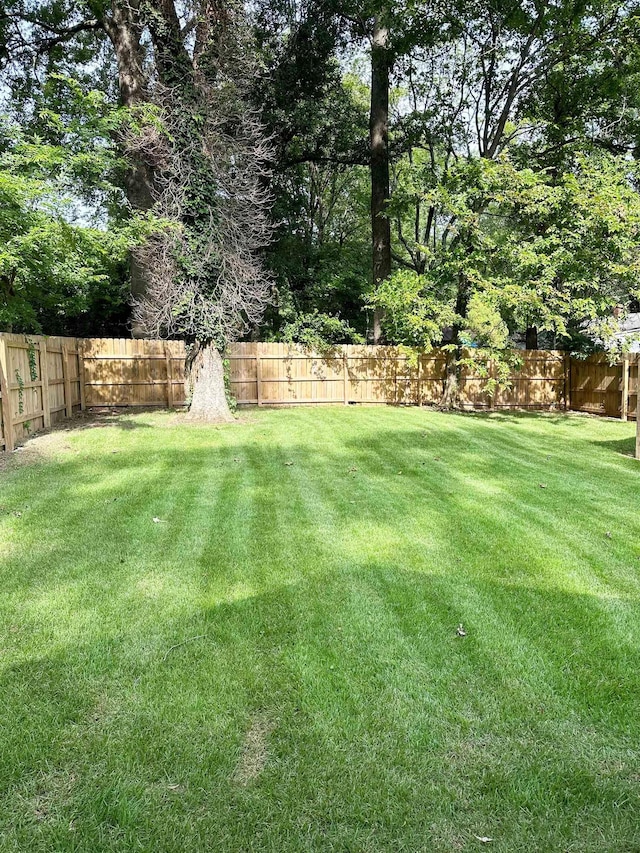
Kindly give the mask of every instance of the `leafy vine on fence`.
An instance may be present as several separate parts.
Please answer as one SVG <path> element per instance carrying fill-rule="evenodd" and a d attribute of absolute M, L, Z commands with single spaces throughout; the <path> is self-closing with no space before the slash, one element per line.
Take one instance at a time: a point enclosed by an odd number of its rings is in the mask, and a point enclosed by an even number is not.
<path fill-rule="evenodd" d="M 15 373 L 16 381 L 18 385 L 18 412 L 21 416 L 24 411 L 24 381 L 20 373 L 19 369 L 16 368 Z"/>
<path fill-rule="evenodd" d="M 30 376 L 31 381 L 34 382 L 38 381 L 38 373 L 37 366 L 35 345 L 33 341 L 27 339 L 27 348 Z"/>

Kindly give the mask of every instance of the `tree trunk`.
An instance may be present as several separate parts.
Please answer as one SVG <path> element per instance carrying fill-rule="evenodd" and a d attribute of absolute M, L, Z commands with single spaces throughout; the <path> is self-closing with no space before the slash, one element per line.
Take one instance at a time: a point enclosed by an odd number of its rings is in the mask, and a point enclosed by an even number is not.
<path fill-rule="evenodd" d="M 189 411 L 189 419 L 207 422 L 233 422 L 234 419 L 229 408 L 225 391 L 224 374 L 224 368 L 221 356 L 216 346 L 210 343 L 197 343 L 193 353 L 189 357 L 187 365 L 187 379 L 191 400 Z"/>
<path fill-rule="evenodd" d="M 538 350 L 538 334 L 537 327 L 527 327 L 526 332 L 526 341 L 525 345 L 527 350 Z"/>
<path fill-rule="evenodd" d="M 460 275 L 456 301 L 455 312 L 459 319 L 457 323 L 453 326 L 451 343 L 454 348 L 448 353 L 446 368 L 446 374 L 442 397 L 438 405 L 438 409 L 447 410 L 459 407 L 459 362 L 461 354 L 460 333 L 463 327 L 461 324 L 466 317 L 469 299 L 469 284 L 463 275 Z"/>
<path fill-rule="evenodd" d="M 103 25 L 113 47 L 117 63 L 120 100 L 124 107 L 133 108 L 142 105 L 148 100 L 147 81 L 143 66 L 144 62 L 141 42 L 142 28 L 140 17 L 139 0 L 131 0 L 127 2 L 120 0 L 112 0 L 112 16 L 104 18 Z M 125 190 L 129 203 L 134 210 L 147 211 L 152 208 L 154 201 L 153 194 L 154 174 L 149 165 L 139 159 L 132 159 L 128 173 L 125 179 Z M 130 289 L 133 299 L 139 298 L 146 293 L 148 277 L 144 267 L 132 252 L 130 256 Z M 144 337 L 143 330 L 134 324 L 132 331 L 134 337 Z"/>
<path fill-rule="evenodd" d="M 438 408 L 444 410 L 450 410 L 458 407 L 458 395 L 459 391 L 458 372 L 458 363 L 459 350 L 458 349 L 450 353 L 447 359 L 445 380 L 443 392 Z"/>
<path fill-rule="evenodd" d="M 380 283 L 389 277 L 391 272 L 391 236 L 390 221 L 387 214 L 387 206 L 390 195 L 390 181 L 388 137 L 389 91 L 389 79 L 390 63 L 388 47 L 388 27 L 382 15 L 377 15 L 374 24 L 371 57 L 370 148 L 372 253 L 373 267 L 373 281 L 374 293 L 378 288 Z M 382 318 L 381 309 L 376 308 L 374 313 L 373 334 L 374 343 L 379 343 L 382 336 L 381 324 Z"/>

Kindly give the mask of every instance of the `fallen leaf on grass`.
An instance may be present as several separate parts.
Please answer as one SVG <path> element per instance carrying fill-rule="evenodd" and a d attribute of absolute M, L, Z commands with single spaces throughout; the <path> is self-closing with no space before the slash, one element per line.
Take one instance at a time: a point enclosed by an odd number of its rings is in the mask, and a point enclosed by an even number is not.
<path fill-rule="evenodd" d="M 456 631 L 457 636 L 460 637 L 464 637 L 468 634 L 467 633 L 462 623 L 460 623 Z"/>
<path fill-rule="evenodd" d="M 286 467 L 287 466 L 293 466 L 293 461 L 288 461 L 284 463 Z"/>
<path fill-rule="evenodd" d="M 153 522 L 157 524 L 160 523 L 167 523 L 166 520 L 163 520 L 157 517 L 153 517 Z"/>
<path fill-rule="evenodd" d="M 540 483 L 539 486 L 540 488 L 545 489 L 547 488 L 547 485 L 542 483 Z"/>
<path fill-rule="evenodd" d="M 482 843 L 489 843 L 493 841 L 494 840 L 490 837 L 484 836 L 479 836 L 475 835 L 474 837 L 479 841 Z"/>

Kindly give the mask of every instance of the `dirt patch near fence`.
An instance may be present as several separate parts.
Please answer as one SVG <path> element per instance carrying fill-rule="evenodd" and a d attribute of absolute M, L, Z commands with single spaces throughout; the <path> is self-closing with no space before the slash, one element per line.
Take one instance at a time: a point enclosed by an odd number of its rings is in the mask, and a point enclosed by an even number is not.
<path fill-rule="evenodd" d="M 182 410 L 173 410 L 169 411 L 156 408 L 138 409 L 134 412 L 108 407 L 96 409 L 91 409 L 53 425 L 50 429 L 38 431 L 11 452 L 0 452 L 0 474 L 15 468 L 51 459 L 55 456 L 62 456 L 79 452 L 69 444 L 68 439 L 70 433 L 82 430 L 112 427 L 124 430 L 130 430 L 142 427 L 165 428 L 186 427 L 190 429 L 217 429 L 252 423 L 254 419 L 248 413 L 236 414 L 234 423 L 221 425 L 189 421 L 186 417 L 186 412 Z"/>
<path fill-rule="evenodd" d="M 69 419 L 62 420 L 45 430 L 40 430 L 18 445 L 12 452 L 0 452 L 0 474 L 18 467 L 49 460 L 56 456 L 62 456 L 79 452 L 70 445 L 68 440 L 70 433 L 86 429 L 100 428 L 115 425 L 126 428 L 127 419 L 121 412 L 110 410 L 88 410 Z"/>
<path fill-rule="evenodd" d="M 51 458 L 60 453 L 73 452 L 66 439 L 66 432 L 56 430 L 37 434 L 29 439 L 23 444 L 18 446 L 14 451 L 6 453 L 0 453 L 0 474 L 25 465 L 35 464 Z"/>

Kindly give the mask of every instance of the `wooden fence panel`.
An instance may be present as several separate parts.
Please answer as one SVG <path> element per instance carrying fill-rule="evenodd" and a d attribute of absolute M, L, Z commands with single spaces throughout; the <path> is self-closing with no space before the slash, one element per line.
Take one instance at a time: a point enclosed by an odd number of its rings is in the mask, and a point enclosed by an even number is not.
<path fill-rule="evenodd" d="M 415 364 L 397 347 L 344 345 L 335 347 L 324 353 L 311 352 L 302 347 L 273 343 L 236 343 L 229 347 L 227 357 L 229 361 L 231 390 L 239 404 L 252 403 L 262 405 L 309 403 L 403 403 L 410 404 L 435 402 L 441 396 L 446 360 L 444 354 L 436 352 L 421 355 Z"/>
<path fill-rule="evenodd" d="M 78 353 L 78 343 L 73 339 L 52 337 L 45 340 L 49 403 L 51 422 L 56 423 L 81 408 L 81 359 Z"/>
<path fill-rule="evenodd" d="M 6 352 L 3 341 L 0 339 L 0 450 L 7 451 L 11 451 L 14 446 L 13 439 L 12 424 L 9 412 L 9 396 L 8 385 L 6 381 Z"/>
<path fill-rule="evenodd" d="M 7 450 L 34 432 L 72 414 L 81 408 L 81 364 L 78 354 L 78 341 L 74 338 L 32 336 L 5 333 L 0 335 L 0 363 L 3 375 L 2 406 L 2 439 Z"/>
<path fill-rule="evenodd" d="M 5 335 L 7 384 L 9 392 L 9 401 L 8 414 L 11 419 L 14 433 L 14 442 L 19 442 L 31 433 L 44 427 L 43 387 L 40 361 L 41 357 L 39 340 L 33 336 L 28 339 L 20 335 Z"/>
<path fill-rule="evenodd" d="M 239 404 L 256 404 L 260 402 L 258 398 L 258 349 L 262 344 L 250 342 L 252 343 L 234 343 L 229 346 L 227 352 L 227 358 L 229 362 L 231 391 Z"/>
<path fill-rule="evenodd" d="M 406 354 L 394 347 L 382 346 L 350 345 L 345 347 L 347 362 L 348 385 L 347 392 L 348 402 L 373 404 L 374 403 L 392 404 L 402 402 L 408 403 L 417 401 L 417 367 L 410 364 Z"/>
<path fill-rule="evenodd" d="M 113 339 L 94 339 L 83 340 L 82 351 L 86 405 L 94 407 L 107 406 L 142 407 L 183 405 L 185 401 L 184 378 L 185 342 L 176 341 Z"/>
<path fill-rule="evenodd" d="M 275 343 L 235 343 L 228 348 L 231 390 L 239 404 L 275 405 L 304 403 L 433 404 L 441 398 L 446 376 L 446 353 L 436 349 L 412 359 L 400 347 L 347 345 L 334 347 L 325 353 L 313 353 L 301 347 Z M 471 368 L 462 368 L 460 391 L 462 404 L 469 408 L 548 408 L 565 406 L 565 354 L 555 351 L 536 351 L 521 353 L 522 366 L 510 378 L 512 386 L 490 399 L 486 389 L 487 379 Z"/>
<path fill-rule="evenodd" d="M 311 353 L 300 347 L 277 343 L 258 344 L 256 356 L 256 377 L 260 376 L 260 405 L 269 405 L 303 403 L 315 404 L 344 402 L 344 381 L 342 352 L 336 349 L 324 354 Z"/>
<path fill-rule="evenodd" d="M 564 353 L 556 351 L 533 350 L 535 351 L 524 351 L 520 354 L 520 367 L 509 375 L 509 387 L 497 391 L 492 402 L 493 407 L 499 409 L 511 408 L 528 409 L 564 408 L 566 391 L 565 360 Z"/>
<path fill-rule="evenodd" d="M 613 417 L 620 417 L 622 409 L 623 363 L 611 364 L 605 354 L 595 354 L 583 359 L 571 359 L 571 410 Z"/>

